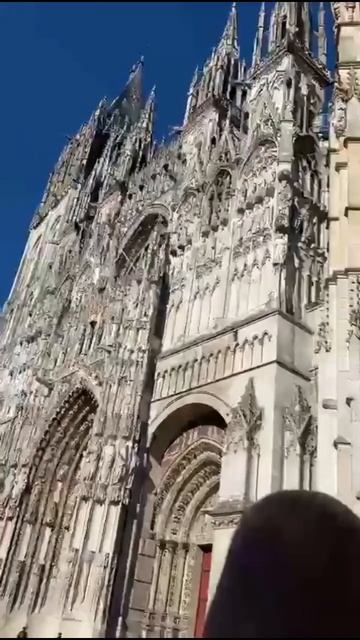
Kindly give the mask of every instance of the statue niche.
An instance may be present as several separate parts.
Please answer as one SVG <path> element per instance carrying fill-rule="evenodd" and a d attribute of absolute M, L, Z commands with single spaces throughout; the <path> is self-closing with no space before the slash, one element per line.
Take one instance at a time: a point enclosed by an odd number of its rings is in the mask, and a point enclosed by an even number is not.
<path fill-rule="evenodd" d="M 232 176 L 226 169 L 219 171 L 209 191 L 205 206 L 205 218 L 202 231 L 202 235 L 205 236 L 209 235 L 210 229 L 213 231 L 217 231 L 220 225 L 225 226 L 228 224 L 229 218 L 229 211 L 230 199 L 232 194 L 231 185 Z"/>

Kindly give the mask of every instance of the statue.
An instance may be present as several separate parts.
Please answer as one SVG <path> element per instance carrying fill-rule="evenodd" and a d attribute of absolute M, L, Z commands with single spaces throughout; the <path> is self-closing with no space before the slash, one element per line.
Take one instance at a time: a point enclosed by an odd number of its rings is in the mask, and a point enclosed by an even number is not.
<path fill-rule="evenodd" d="M 276 265 L 283 265 L 285 261 L 287 253 L 288 241 L 285 235 L 275 238 L 274 251 L 273 263 Z"/>
<path fill-rule="evenodd" d="M 92 481 L 94 478 L 98 463 L 100 455 L 100 449 L 99 436 L 91 436 L 88 446 L 83 455 L 80 467 L 80 479 L 85 482 Z"/>
<path fill-rule="evenodd" d="M 279 184 L 278 188 L 277 211 L 275 218 L 275 231 L 283 231 L 288 227 L 289 221 L 290 207 L 292 203 L 292 191 L 290 183 L 286 180 L 282 180 Z"/>
<path fill-rule="evenodd" d="M 123 443 L 120 439 L 117 444 L 117 449 L 116 462 L 113 476 L 112 480 L 112 484 L 116 484 L 120 482 L 124 479 L 126 468 L 127 463 L 129 459 L 130 444 L 126 443 L 123 447 Z"/>
<path fill-rule="evenodd" d="M 38 513 L 43 486 L 43 480 L 37 480 L 34 485 L 33 489 L 31 493 L 27 516 L 26 517 L 26 521 L 30 524 L 34 524 L 38 516 Z"/>
<path fill-rule="evenodd" d="M 7 506 L 14 486 L 16 474 L 16 470 L 14 466 L 12 466 L 9 471 L 5 479 L 4 488 L 2 493 L 0 497 L 0 514 Z M 4 517 L 4 514 L 1 515 Z"/>
<path fill-rule="evenodd" d="M 51 528 L 52 529 L 54 528 L 56 523 L 58 511 L 58 506 L 52 496 L 51 496 L 48 504 L 47 507 L 45 519 L 45 524 Z"/>
<path fill-rule="evenodd" d="M 100 465 L 100 475 L 99 479 L 101 484 L 107 484 L 110 478 L 110 474 L 114 463 L 116 454 L 116 450 L 114 442 L 114 436 L 109 436 L 107 443 L 103 449 Z"/>
<path fill-rule="evenodd" d="M 67 479 L 70 466 L 71 466 L 75 454 L 72 448 L 68 448 L 65 452 L 56 471 L 56 478 L 58 482 L 63 482 Z"/>
<path fill-rule="evenodd" d="M 136 469 L 138 465 L 138 460 L 139 460 L 138 456 L 137 451 L 133 448 L 130 453 L 130 458 L 127 471 L 127 476 L 126 480 L 125 489 L 124 501 L 127 505 L 130 499 L 130 494 L 132 487 Z"/>
<path fill-rule="evenodd" d="M 73 515 L 78 496 L 77 486 L 74 486 L 70 494 L 68 495 L 66 503 L 65 502 L 63 521 L 63 526 L 65 530 L 69 530 Z"/>
<path fill-rule="evenodd" d="M 28 466 L 22 466 L 19 474 L 16 476 L 11 496 L 11 502 L 16 505 L 18 504 L 23 493 L 26 487 L 28 478 Z"/>

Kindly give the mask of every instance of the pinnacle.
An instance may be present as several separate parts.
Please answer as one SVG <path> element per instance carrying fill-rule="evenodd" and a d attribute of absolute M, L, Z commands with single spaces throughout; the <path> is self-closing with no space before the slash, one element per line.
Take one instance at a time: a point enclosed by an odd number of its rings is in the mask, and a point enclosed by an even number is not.
<path fill-rule="evenodd" d="M 218 48 L 226 47 L 224 48 L 230 47 L 237 50 L 237 3 L 233 2 L 225 28 L 221 39 Z"/>

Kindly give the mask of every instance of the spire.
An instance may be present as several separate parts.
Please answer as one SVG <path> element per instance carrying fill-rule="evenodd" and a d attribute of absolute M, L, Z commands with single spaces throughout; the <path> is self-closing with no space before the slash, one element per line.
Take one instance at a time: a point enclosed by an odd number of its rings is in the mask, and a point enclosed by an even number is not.
<path fill-rule="evenodd" d="M 258 64 L 262 57 L 263 49 L 263 42 L 265 22 L 265 2 L 262 2 L 259 14 L 257 31 L 255 36 L 254 43 L 252 63 L 253 68 Z"/>
<path fill-rule="evenodd" d="M 311 18 L 311 14 L 309 8 L 309 2 L 304 2 L 276 2 L 272 11 L 270 19 L 269 48 L 269 53 L 278 46 L 289 40 L 296 40 L 298 44 L 307 48 L 311 48 L 311 35 L 312 31 Z"/>
<path fill-rule="evenodd" d="M 155 85 L 151 91 L 148 97 L 144 108 L 140 117 L 139 122 L 136 126 L 134 134 L 136 141 L 135 145 L 137 149 L 138 158 L 137 165 L 138 168 L 147 163 L 151 154 L 153 139 L 153 130 L 155 107 Z"/>
<path fill-rule="evenodd" d="M 155 106 L 156 86 L 154 85 L 147 99 L 141 118 L 141 125 L 144 130 L 148 133 L 152 132 L 153 123 L 155 110 Z"/>
<path fill-rule="evenodd" d="M 131 122 L 136 122 L 140 114 L 143 104 L 143 73 L 144 59 L 142 56 L 140 59 L 131 69 L 128 80 L 122 93 L 113 102 L 110 108 L 111 112 L 118 110 L 123 116 L 127 116 Z"/>
<path fill-rule="evenodd" d="M 238 38 L 237 19 L 237 15 L 236 2 L 233 2 L 227 22 L 222 36 L 217 49 L 218 52 L 222 50 L 235 52 L 238 53 Z"/>
<path fill-rule="evenodd" d="M 93 114 L 91 119 L 94 123 L 94 127 L 98 130 L 104 128 L 108 112 L 108 102 L 106 96 L 100 100 L 97 108 Z"/>
<path fill-rule="evenodd" d="M 319 2 L 318 21 L 318 57 L 321 62 L 326 65 L 327 59 L 327 41 L 325 27 L 325 15 L 324 2 Z"/>
<path fill-rule="evenodd" d="M 187 97 L 187 103 L 184 117 L 183 126 L 185 126 L 188 120 L 190 114 L 196 107 L 196 97 L 195 92 L 196 86 L 199 80 L 199 70 L 197 65 L 193 77 L 191 81 Z"/>
<path fill-rule="evenodd" d="M 141 56 L 140 60 L 133 66 L 130 72 L 129 78 L 124 90 L 123 95 L 123 99 L 125 99 L 132 103 L 136 103 L 140 104 L 142 100 L 142 88 L 143 74 L 144 58 L 145 57 Z"/>
<path fill-rule="evenodd" d="M 210 99 L 224 99 L 235 102 L 236 92 L 235 84 L 238 78 L 239 51 L 237 41 L 237 20 L 236 3 L 233 3 L 223 34 L 218 45 L 204 65 L 200 78 L 197 69 L 190 85 L 183 126 L 185 126 L 188 121 L 201 105 Z"/>

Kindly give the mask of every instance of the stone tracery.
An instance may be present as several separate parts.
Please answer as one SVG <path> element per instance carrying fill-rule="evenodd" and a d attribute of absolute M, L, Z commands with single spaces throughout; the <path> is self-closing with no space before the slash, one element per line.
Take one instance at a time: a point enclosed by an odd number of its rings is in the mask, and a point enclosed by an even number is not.
<path fill-rule="evenodd" d="M 284 466 L 285 484 L 313 486 L 305 460 L 315 459 L 317 422 L 303 402 L 304 423 L 299 429 L 296 403 L 281 415 L 285 392 L 300 378 L 307 396 L 310 385 L 307 322 L 319 328 L 316 356 L 321 359 L 330 349 L 316 306 L 321 304 L 326 274 L 326 140 L 318 134 L 324 91 L 329 79 L 322 60 L 310 55 L 305 26 L 309 16 L 292 16 L 293 3 L 272 14 L 268 58 L 264 62 L 260 23 L 250 72 L 239 62 L 236 38 L 236 10 L 232 8 L 225 36 L 200 75 L 195 73 L 183 124 L 165 145 L 153 142 L 154 93 L 143 107 L 140 97 L 142 62 L 133 70 L 123 94 L 111 104 L 105 100 L 60 157 L 33 223 L 29 248 L 8 306 L 0 349 L 4 367 L 0 413 L 0 459 L 7 463 L 0 503 L 0 558 L 3 570 L 3 601 L 14 605 L 9 625 L 24 608 L 52 618 L 51 632 L 75 630 L 80 635 L 138 636 L 142 627 L 150 636 L 156 629 L 171 635 L 193 631 L 195 582 L 199 546 L 211 544 L 214 529 L 237 525 L 242 509 L 211 520 L 208 512 L 217 506 L 220 468 L 223 494 L 231 503 L 236 480 L 236 499 L 245 504 L 282 482 L 278 463 Z M 201 436 L 182 453 L 165 454 L 155 501 L 156 568 L 146 619 L 143 625 L 144 599 L 132 572 L 138 549 L 145 563 L 136 567 L 144 583 L 152 556 L 152 537 L 140 548 L 143 488 L 138 486 L 147 475 L 145 443 L 153 414 L 199 390 L 209 397 L 223 397 L 232 408 L 223 457 L 223 441 Z M 96 395 L 96 417 L 58 414 L 58 439 L 42 442 L 39 470 L 32 477 L 32 443 L 46 432 L 46 417 L 62 396 L 68 394 L 82 375 Z M 338 74 L 334 118 L 338 145 L 351 120 L 345 111 L 358 100 L 357 70 L 344 69 Z M 111 596 L 116 619 L 110 634 L 104 633 L 119 553 L 126 568 L 123 573 L 124 597 Z M 353 299 L 348 319 L 350 353 L 358 332 L 357 302 Z M 334 2 L 337 23 L 355 21 L 359 6 L 345 8 Z M 68 445 L 72 423 L 79 426 L 78 451 Z M 295 39 L 302 66 L 286 43 Z M 270 371 L 276 382 L 264 385 L 263 375 Z M 13 529 L 19 537 L 6 555 Z M 294 453 L 302 459 L 293 467 L 287 463 Z M 60 624 L 56 610 L 60 601 L 64 615 Z M 187 432 L 198 434 L 189 417 Z M 291 22 L 288 41 L 281 35 Z M 169 424 L 170 438 L 179 425 Z"/>

